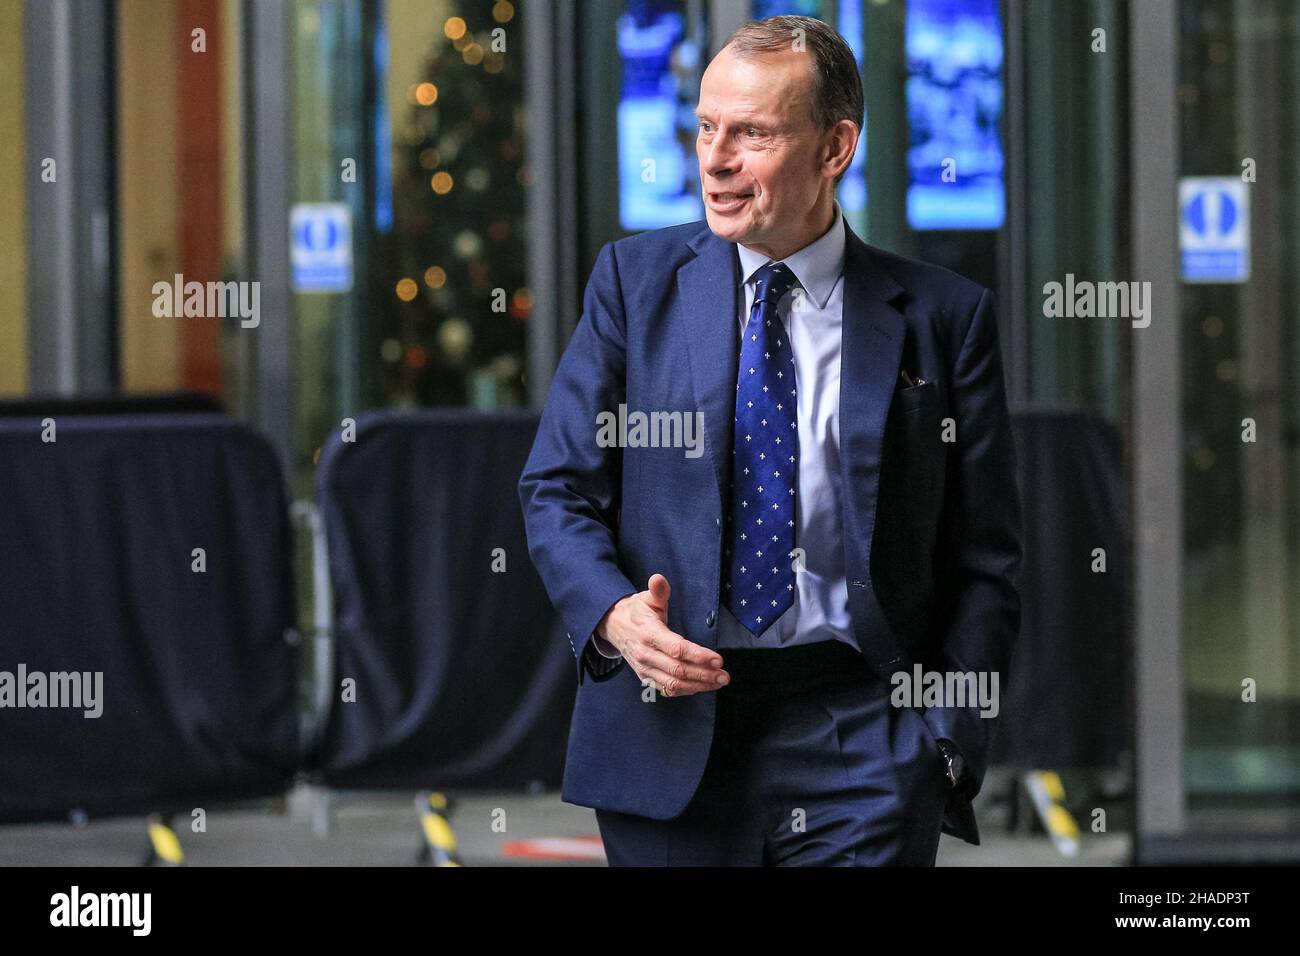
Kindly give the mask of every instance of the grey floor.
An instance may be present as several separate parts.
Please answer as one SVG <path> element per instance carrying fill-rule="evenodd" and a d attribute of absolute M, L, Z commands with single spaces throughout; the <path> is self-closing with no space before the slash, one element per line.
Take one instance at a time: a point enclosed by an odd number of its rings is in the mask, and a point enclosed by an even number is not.
<path fill-rule="evenodd" d="M 211 809 L 206 818 L 206 833 L 190 833 L 186 819 L 176 823 L 188 866 L 415 866 L 421 835 L 414 807 L 414 796 L 388 793 L 331 793 L 301 785 L 284 800 L 236 810 Z M 604 865 L 593 811 L 563 803 L 557 794 L 532 795 L 504 793 L 459 798 L 450 817 L 465 866 L 579 866 Z M 0 866 L 51 865 L 96 866 L 132 866 L 140 863 L 147 845 L 144 819 L 101 820 L 81 826 L 62 823 L 0 827 Z M 1123 865 L 1129 853 L 1126 836 L 1083 834 L 1079 856 L 1069 860 L 1056 851 L 1046 836 L 1007 835 L 998 809 L 979 806 L 982 846 L 975 847 L 945 835 L 940 841 L 939 866 L 1026 866 Z M 539 851 L 584 853 L 589 858 L 560 860 L 522 854 Z"/>

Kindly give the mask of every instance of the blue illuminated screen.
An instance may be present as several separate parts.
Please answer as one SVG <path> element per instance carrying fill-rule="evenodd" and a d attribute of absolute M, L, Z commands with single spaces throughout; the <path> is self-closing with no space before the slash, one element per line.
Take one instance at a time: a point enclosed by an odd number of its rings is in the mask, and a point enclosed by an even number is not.
<path fill-rule="evenodd" d="M 1003 104 L 1002 77 L 1003 45 L 997 0 L 912 0 L 907 4 L 906 49 L 908 68 L 906 95 L 909 130 L 907 214 L 910 227 L 916 230 L 991 230 L 1001 228 L 1005 215 L 1004 159 L 999 129 Z"/>
<path fill-rule="evenodd" d="M 703 52 L 700 44 L 687 34 L 683 0 L 628 0 L 626 11 L 617 22 L 618 47 L 622 64 L 621 91 L 618 112 L 618 163 L 620 220 L 624 231 L 653 229 L 703 218 L 703 210 L 695 151 L 697 122 L 694 111 L 697 104 Z"/>

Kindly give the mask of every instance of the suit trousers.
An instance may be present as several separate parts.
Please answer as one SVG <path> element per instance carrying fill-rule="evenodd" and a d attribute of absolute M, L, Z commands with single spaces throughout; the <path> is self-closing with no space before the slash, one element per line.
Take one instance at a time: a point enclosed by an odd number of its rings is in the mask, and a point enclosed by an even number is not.
<path fill-rule="evenodd" d="M 719 649 L 732 682 L 719 691 L 711 750 L 700 784 L 683 813 L 665 821 L 597 808 L 597 820 L 610 866 L 934 865 L 949 784 L 944 759 L 919 709 L 892 706 L 889 685 L 874 673 L 857 650 L 838 640 L 773 649 Z M 654 780 L 640 780 L 628 785 L 653 786 Z"/>

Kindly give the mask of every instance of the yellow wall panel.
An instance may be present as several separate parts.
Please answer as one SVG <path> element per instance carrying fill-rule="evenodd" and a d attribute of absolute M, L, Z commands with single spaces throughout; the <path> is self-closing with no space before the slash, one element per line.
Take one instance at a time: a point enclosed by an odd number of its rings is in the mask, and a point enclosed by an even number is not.
<path fill-rule="evenodd" d="M 167 0 L 123 0 L 119 8 L 119 187 L 121 263 L 120 294 L 122 379 L 123 391 L 147 391 L 179 388 L 181 381 L 180 324 L 184 319 L 154 317 L 152 286 L 156 281 L 170 281 L 179 268 L 177 174 L 176 33 L 174 4 Z"/>
<path fill-rule="evenodd" d="M 22 395 L 28 391 L 28 365 L 25 191 L 28 183 L 25 159 L 25 92 L 23 46 L 23 3 L 0 3 L 0 86 L 5 92 L 0 98 L 0 169 L 18 171 L 18 175 L 0 176 L 0 275 L 0 395 Z"/>

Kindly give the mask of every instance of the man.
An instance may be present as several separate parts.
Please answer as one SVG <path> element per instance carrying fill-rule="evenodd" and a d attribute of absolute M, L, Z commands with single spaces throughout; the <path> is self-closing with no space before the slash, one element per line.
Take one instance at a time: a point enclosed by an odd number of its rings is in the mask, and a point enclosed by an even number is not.
<path fill-rule="evenodd" d="M 708 221 L 658 230 L 605 245 L 588 284 L 582 317 L 556 373 L 520 487 L 531 555 L 568 632 L 579 678 L 562 797 L 595 809 L 610 864 L 933 864 L 941 830 L 979 843 L 970 801 L 982 784 L 993 721 L 975 700 L 891 701 L 896 674 L 1001 675 L 1001 686 L 1019 625 L 1020 516 L 992 293 L 952 273 L 868 247 L 847 227 L 833 193 L 855 150 L 863 117 L 863 94 L 852 52 L 838 33 L 813 18 L 775 17 L 740 27 L 708 67 L 701 83 L 697 152 Z M 702 417 L 704 455 L 681 448 L 689 431 L 609 436 L 599 422 L 638 414 L 661 422 Z"/>

